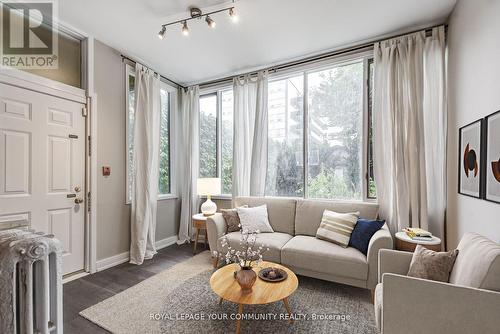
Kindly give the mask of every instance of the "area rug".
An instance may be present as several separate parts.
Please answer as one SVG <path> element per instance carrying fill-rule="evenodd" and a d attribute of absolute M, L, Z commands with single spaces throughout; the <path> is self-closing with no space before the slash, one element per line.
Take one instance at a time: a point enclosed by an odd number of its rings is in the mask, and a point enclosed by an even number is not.
<path fill-rule="evenodd" d="M 219 305 L 219 298 L 211 290 L 208 282 L 213 270 L 210 265 L 209 252 L 204 252 L 170 268 L 104 301 L 81 312 L 80 315 L 112 333 L 229 333 L 236 330 L 237 305 L 226 301 Z M 290 323 L 282 303 L 254 306 L 246 306 L 241 324 L 241 333 L 350 333 L 364 334 L 377 333 L 375 325 L 373 308 L 368 290 L 333 283 L 306 277 L 299 276 L 299 289 L 288 299 L 294 315 L 294 322 Z"/>

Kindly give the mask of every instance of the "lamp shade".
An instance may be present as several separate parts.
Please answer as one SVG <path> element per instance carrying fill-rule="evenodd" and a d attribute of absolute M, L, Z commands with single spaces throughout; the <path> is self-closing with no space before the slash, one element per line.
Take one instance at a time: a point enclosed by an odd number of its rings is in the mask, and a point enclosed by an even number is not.
<path fill-rule="evenodd" d="M 198 195 L 205 196 L 209 196 L 216 195 L 220 194 L 221 190 L 221 179 L 219 178 L 198 178 L 197 183 L 197 191 Z"/>

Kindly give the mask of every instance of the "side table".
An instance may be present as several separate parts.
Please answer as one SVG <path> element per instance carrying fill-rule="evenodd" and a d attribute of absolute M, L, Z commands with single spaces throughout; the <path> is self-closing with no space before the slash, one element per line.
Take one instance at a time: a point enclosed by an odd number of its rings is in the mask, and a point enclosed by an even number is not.
<path fill-rule="evenodd" d="M 431 240 L 427 241 L 415 240 L 411 239 L 405 232 L 397 232 L 395 235 L 395 242 L 397 250 L 404 251 L 413 252 L 418 244 L 423 246 L 429 249 L 437 252 L 441 251 L 441 239 L 437 237 L 433 236 Z"/>
<path fill-rule="evenodd" d="M 196 214 L 192 216 L 192 220 L 193 226 L 196 230 L 196 234 L 195 236 L 193 254 L 196 254 L 196 251 L 200 236 L 200 230 L 204 230 L 203 235 L 204 236 L 203 241 L 205 248 L 207 247 L 208 239 L 206 223 L 207 217 L 200 213 L 201 214 Z"/>

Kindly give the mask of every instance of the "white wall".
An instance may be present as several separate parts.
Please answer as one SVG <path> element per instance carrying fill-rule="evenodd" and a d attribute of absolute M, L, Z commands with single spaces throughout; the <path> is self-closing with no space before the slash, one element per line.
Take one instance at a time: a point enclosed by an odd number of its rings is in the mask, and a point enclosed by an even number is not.
<path fill-rule="evenodd" d="M 459 0 L 450 17 L 448 34 L 449 56 L 449 97 L 448 176 L 447 249 L 455 248 L 464 232 L 472 231 L 477 232 L 490 238 L 496 242 L 500 242 L 500 204 L 493 203 L 457 194 L 458 150 L 458 129 L 462 126 L 481 118 L 500 109 L 500 0 Z"/>
<path fill-rule="evenodd" d="M 98 191 L 97 216 L 97 261 L 129 251 L 130 239 L 130 206 L 125 204 L 126 178 L 126 145 L 125 132 L 126 118 L 125 95 L 125 66 L 118 51 L 98 41 L 95 41 L 95 90 L 97 94 L 98 122 L 97 162 L 99 170 L 97 185 Z M 157 241 L 176 235 L 178 230 L 180 209 L 180 199 L 166 199 L 158 202 L 156 237 Z M 111 176 L 104 177 L 100 171 L 102 166 L 111 166 Z"/>

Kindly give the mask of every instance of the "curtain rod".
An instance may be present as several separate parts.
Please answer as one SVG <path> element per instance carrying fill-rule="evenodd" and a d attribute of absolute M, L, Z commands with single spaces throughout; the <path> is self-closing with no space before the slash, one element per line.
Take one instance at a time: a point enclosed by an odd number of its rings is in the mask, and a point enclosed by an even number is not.
<path fill-rule="evenodd" d="M 177 88 L 185 88 L 183 89 L 187 88 L 174 81 L 162 75 L 155 71 L 160 76 L 161 80 L 165 81 L 170 84 L 176 87 Z M 122 54 L 121 53 L 122 61 L 122 62 L 126 60 L 127 61 L 133 65 L 135 66 L 136 63 L 141 63 L 129 57 Z"/>
<path fill-rule="evenodd" d="M 375 40 L 358 45 L 337 50 L 331 51 L 313 56 L 268 67 L 236 75 L 229 76 L 204 82 L 197 84 L 200 86 L 209 86 L 231 81 L 235 77 L 246 75 L 255 75 L 260 71 L 267 70 L 273 72 L 314 62 L 353 52 L 362 50 L 374 46 L 375 43 L 415 33 L 420 31 L 425 30 L 426 36 L 430 36 L 433 28 L 444 26 L 446 35 L 448 24 L 440 24 L 434 26 L 405 33 L 395 35 L 384 38 L 380 38 Z"/>

